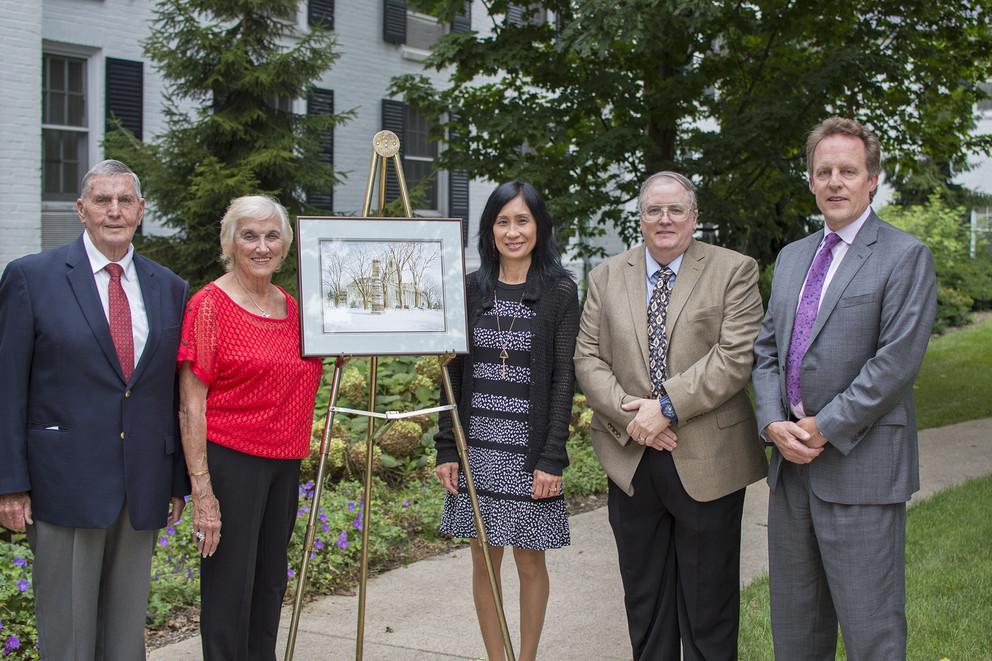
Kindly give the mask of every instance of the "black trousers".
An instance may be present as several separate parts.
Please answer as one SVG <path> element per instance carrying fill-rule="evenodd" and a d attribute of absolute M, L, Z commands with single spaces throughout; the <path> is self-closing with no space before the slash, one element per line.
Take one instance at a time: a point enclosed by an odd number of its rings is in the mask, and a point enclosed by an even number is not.
<path fill-rule="evenodd" d="M 220 543 L 215 554 L 201 561 L 201 632 L 204 661 L 276 661 L 275 649 L 282 601 L 287 585 L 287 549 L 296 517 L 298 504 L 300 461 L 262 458 L 245 454 L 208 442 L 208 459 L 214 492 L 220 503 L 222 525 Z"/>
<path fill-rule="evenodd" d="M 739 617 L 740 546 L 744 488 L 712 502 L 696 502 L 684 490 L 670 453 L 647 448 L 633 478 L 634 496 L 629 496 L 611 481 L 609 485 L 609 519 L 617 543 L 633 657 L 637 661 L 736 661 Z"/>

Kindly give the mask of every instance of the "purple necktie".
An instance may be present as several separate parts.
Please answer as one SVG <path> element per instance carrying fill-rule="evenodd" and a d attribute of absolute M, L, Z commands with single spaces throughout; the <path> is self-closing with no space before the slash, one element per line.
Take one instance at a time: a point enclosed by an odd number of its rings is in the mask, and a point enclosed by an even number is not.
<path fill-rule="evenodd" d="M 810 268 L 801 296 L 792 331 L 786 368 L 786 390 L 791 405 L 801 402 L 801 365 L 810 341 L 810 335 L 816 319 L 823 286 L 832 261 L 832 250 L 841 238 L 835 233 L 830 233 L 826 237 Z"/>

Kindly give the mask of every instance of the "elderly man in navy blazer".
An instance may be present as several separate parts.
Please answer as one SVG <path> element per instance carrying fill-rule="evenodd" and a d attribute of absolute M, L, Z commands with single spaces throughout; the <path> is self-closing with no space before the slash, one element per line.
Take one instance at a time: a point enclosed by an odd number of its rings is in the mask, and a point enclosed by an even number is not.
<path fill-rule="evenodd" d="M 769 471 L 769 559 L 772 629 L 776 659 L 834 660 L 838 622 L 851 661 L 893 661 L 906 659 L 906 637 L 904 571 L 905 503 L 919 487 L 914 382 L 927 346 L 937 305 L 933 255 L 920 241 L 880 220 L 870 206 L 880 172 L 880 145 L 876 137 L 855 121 L 834 116 L 812 130 L 806 146 L 809 186 L 826 221 L 823 229 L 784 247 L 776 262 L 769 303 L 755 347 L 753 378 L 759 430 L 774 445 Z"/>
<path fill-rule="evenodd" d="M 187 492 L 185 467 L 177 435 L 176 355 L 187 284 L 169 270 L 135 253 L 131 241 L 144 213 L 138 177 L 122 162 L 109 160 L 96 164 L 82 179 L 82 194 L 75 207 L 85 232 L 70 244 L 10 262 L 0 281 L 0 474 L 0 525 L 15 531 L 26 531 L 34 553 L 33 580 L 41 656 L 47 660 L 94 659 L 131 661 L 144 658 L 144 624 L 156 530 L 179 519 Z"/>

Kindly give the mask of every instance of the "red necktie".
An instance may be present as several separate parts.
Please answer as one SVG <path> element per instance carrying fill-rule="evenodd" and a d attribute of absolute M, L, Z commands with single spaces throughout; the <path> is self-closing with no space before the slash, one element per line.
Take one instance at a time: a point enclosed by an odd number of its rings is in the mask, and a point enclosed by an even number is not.
<path fill-rule="evenodd" d="M 109 310 L 109 325 L 112 338 L 121 366 L 125 382 L 129 381 L 134 368 L 134 352 L 131 316 L 128 300 L 121 283 L 123 269 L 119 264 L 111 263 L 106 265 L 105 270 L 110 274 L 110 282 L 108 288 Z"/>

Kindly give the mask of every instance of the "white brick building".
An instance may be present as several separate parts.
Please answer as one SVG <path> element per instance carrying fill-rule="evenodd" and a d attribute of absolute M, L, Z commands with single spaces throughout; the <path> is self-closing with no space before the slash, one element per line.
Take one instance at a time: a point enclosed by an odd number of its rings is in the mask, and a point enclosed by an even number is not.
<path fill-rule="evenodd" d="M 0 0 L 0 39 L 5 46 L 0 103 L 0 270 L 18 256 L 66 243 L 81 232 L 73 208 L 81 175 L 103 156 L 100 144 L 111 111 L 146 141 L 164 131 L 161 78 L 144 56 L 141 44 L 149 32 L 155 0 Z M 325 201 L 334 212 L 356 213 L 361 209 L 372 134 L 385 127 L 399 131 L 405 147 L 405 171 L 410 184 L 431 169 L 431 160 L 438 147 L 427 140 L 425 122 L 401 103 L 387 99 L 389 79 L 402 73 L 427 73 L 440 83 L 443 75 L 422 69 L 429 45 L 448 30 L 471 27 L 487 30 L 485 11 L 479 0 L 471 13 L 450 26 L 407 10 L 401 0 L 301 0 L 297 23 L 302 31 L 311 20 L 327 20 L 337 37 L 340 59 L 317 83 L 321 101 L 337 111 L 355 109 L 356 117 L 334 131 L 333 166 L 349 176 Z M 477 261 L 473 228 L 492 187 L 488 182 L 471 182 L 441 171 L 428 204 L 418 215 L 466 216 L 472 225 L 466 256 L 470 269 Z M 163 232 L 150 213 L 143 229 L 147 232 Z M 294 111 L 308 112 L 307 100 L 293 100 Z"/>

